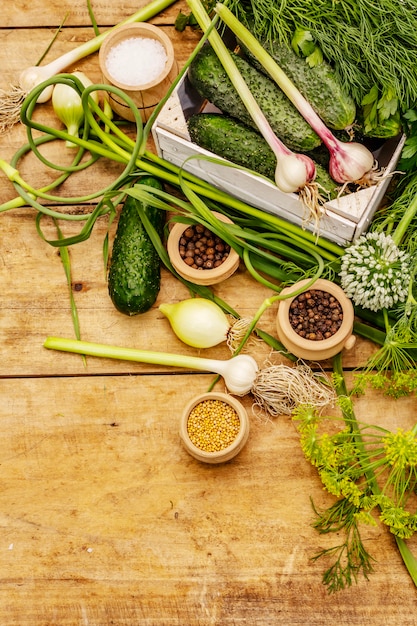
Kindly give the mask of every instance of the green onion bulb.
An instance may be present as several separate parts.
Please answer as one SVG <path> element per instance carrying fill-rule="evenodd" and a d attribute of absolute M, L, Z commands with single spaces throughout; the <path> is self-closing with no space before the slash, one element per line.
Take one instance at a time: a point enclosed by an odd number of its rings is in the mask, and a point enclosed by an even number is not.
<path fill-rule="evenodd" d="M 184 343 L 190 346 L 198 348 L 208 348 L 219 344 L 227 340 L 230 324 L 229 320 L 221 308 L 213 301 L 203 298 L 195 297 L 172 304 L 167 303 L 159 305 L 159 310 L 167 317 L 174 332 L 179 339 Z"/>
<path fill-rule="evenodd" d="M 82 104 L 81 98 L 75 88 L 67 84 L 58 82 L 54 87 L 52 94 L 52 103 L 54 111 L 59 119 L 66 127 L 68 132 L 71 136 L 78 137 L 79 129 L 84 119 L 84 110 Z M 92 81 L 83 73 L 78 71 L 71 74 L 78 78 L 85 87 L 92 85 Z M 90 96 L 98 103 L 98 93 L 95 90 Z M 66 147 L 76 147 L 76 144 L 70 141 L 66 141 Z"/>

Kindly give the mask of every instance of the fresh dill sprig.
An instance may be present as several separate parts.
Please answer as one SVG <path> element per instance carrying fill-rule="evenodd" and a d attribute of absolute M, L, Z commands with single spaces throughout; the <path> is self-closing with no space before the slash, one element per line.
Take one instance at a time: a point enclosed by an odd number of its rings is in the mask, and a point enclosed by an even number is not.
<path fill-rule="evenodd" d="M 361 573 L 366 580 L 373 571 L 372 563 L 374 559 L 366 549 L 360 535 L 359 520 L 363 521 L 364 516 L 359 509 L 346 499 L 339 500 L 327 510 L 320 512 L 313 506 L 317 519 L 314 526 L 321 534 L 344 531 L 344 541 L 340 544 L 322 550 L 312 557 L 313 563 L 322 557 L 333 558 L 333 562 L 323 574 L 322 579 L 327 588 L 329 593 L 333 593 L 357 583 Z M 367 522 L 375 525 L 374 519 L 369 514 Z"/>
<path fill-rule="evenodd" d="M 245 25 L 250 25 L 257 38 L 269 41 L 276 39 L 291 45 L 292 38 L 297 28 L 311 33 L 312 39 L 320 48 L 325 58 L 332 63 L 343 84 L 347 85 L 354 100 L 359 106 L 372 89 L 376 87 L 378 94 L 378 108 L 385 108 L 384 115 L 389 117 L 398 105 L 404 110 L 411 108 L 417 100 L 417 76 L 415 70 L 415 50 L 417 46 L 417 16 L 414 0 L 381 0 L 377 2 L 342 0 L 325 0 L 310 2 L 303 0 L 287 0 L 280 2 L 265 0 L 229 0 L 228 6 Z"/>
<path fill-rule="evenodd" d="M 292 416 L 300 436 L 301 447 L 306 458 L 316 469 L 325 489 L 338 500 L 324 512 L 314 509 L 317 517 L 314 526 L 322 534 L 331 532 L 344 533 L 342 543 L 320 551 L 312 560 L 322 557 L 334 557 L 334 563 L 324 572 L 323 581 L 330 593 L 355 583 L 361 573 L 366 579 L 372 571 L 372 558 L 363 544 L 360 533 L 360 524 L 375 525 L 377 518 L 394 535 L 408 570 L 417 586 L 417 561 L 403 543 L 417 531 L 416 497 L 417 485 L 417 424 L 409 430 L 398 428 L 395 433 L 379 426 L 358 422 L 355 416 L 352 397 L 347 391 L 342 368 L 340 354 L 334 358 L 334 372 L 333 381 L 338 394 L 338 402 L 342 416 L 327 416 L 311 405 L 300 405 L 294 409 Z"/>

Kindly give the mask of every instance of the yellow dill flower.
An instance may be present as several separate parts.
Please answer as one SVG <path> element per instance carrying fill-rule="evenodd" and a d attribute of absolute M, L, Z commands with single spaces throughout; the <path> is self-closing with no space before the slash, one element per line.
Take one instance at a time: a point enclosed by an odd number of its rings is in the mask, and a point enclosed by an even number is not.
<path fill-rule="evenodd" d="M 323 468 L 318 470 L 322 482 L 324 487 L 329 493 L 338 497 L 342 496 L 342 492 L 340 484 L 341 479 L 339 474 L 335 471 L 329 468 Z"/>
<path fill-rule="evenodd" d="M 417 439 L 413 430 L 404 431 L 400 428 L 396 433 L 389 433 L 383 438 L 383 442 L 386 458 L 386 462 L 391 466 L 395 466 L 397 470 L 403 470 L 407 468 L 414 468 L 417 464 Z"/>
<path fill-rule="evenodd" d="M 306 458 L 306 459 L 310 461 L 312 465 L 316 466 L 322 463 L 322 455 L 320 447 L 318 443 L 317 428 L 313 423 L 303 428 L 300 440 L 301 448 Z"/>
<path fill-rule="evenodd" d="M 393 533 L 396 534 L 399 532 L 408 532 L 408 523 L 410 517 L 410 513 L 402 508 L 393 505 L 382 510 L 380 516 L 381 521 L 388 526 Z M 413 531 L 409 530 L 410 534 L 410 537 Z M 401 536 L 405 535 L 398 535 Z"/>
<path fill-rule="evenodd" d="M 293 409 L 292 414 L 292 419 L 297 422 L 297 429 L 300 431 L 305 427 L 311 424 L 316 424 L 320 420 L 320 416 L 317 410 L 313 405 L 305 404 L 300 404 Z"/>
<path fill-rule="evenodd" d="M 340 487 L 342 495 L 355 505 L 357 507 L 361 506 L 361 502 L 363 494 L 360 488 L 350 479 L 345 477 L 340 482 Z"/>
<path fill-rule="evenodd" d="M 372 526 L 376 526 L 377 524 L 376 520 L 375 519 L 369 512 L 362 509 L 355 513 L 354 515 L 357 522 L 358 523 L 363 523 Z"/>

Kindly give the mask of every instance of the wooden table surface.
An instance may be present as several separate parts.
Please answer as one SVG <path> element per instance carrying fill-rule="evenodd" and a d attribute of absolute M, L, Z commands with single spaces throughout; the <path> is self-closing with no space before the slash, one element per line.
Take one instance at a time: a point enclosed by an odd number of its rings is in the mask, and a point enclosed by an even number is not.
<path fill-rule="evenodd" d="M 322 537 L 312 528 L 313 514 L 310 498 L 321 508 L 332 502 L 302 453 L 294 426 L 286 415 L 269 421 L 252 412 L 250 395 L 242 400 L 252 415 L 249 443 L 236 459 L 219 467 L 196 462 L 181 448 L 177 424 L 184 404 L 197 393 L 207 390 L 213 375 L 88 357 L 86 367 L 79 356 L 45 350 L 42 343 L 48 335 L 74 336 L 66 281 L 58 251 L 41 240 L 36 230 L 33 209 L 23 207 L 0 215 L 0 472 L 0 626 L 238 626 L 336 626 L 416 624 L 416 590 L 398 554 L 393 536 L 380 526 L 364 530 L 366 546 L 376 559 L 370 579 L 330 596 L 320 580 L 325 564 L 310 560 L 320 549 L 334 544 L 336 537 Z M 176 301 L 188 296 L 186 289 L 164 270 L 160 294 L 153 309 L 132 319 L 117 312 L 108 297 L 102 257 L 102 244 L 108 224 L 105 218 L 97 223 L 90 240 L 71 249 L 73 291 L 79 313 L 82 339 L 147 349 L 198 354 L 177 341 L 157 307 L 161 302 Z M 67 12 L 67 21 L 46 62 L 94 36 L 85 1 L 17 0 L 2 6 L 0 60 L 0 88 L 16 82 L 19 72 L 37 61 Z M 389 400 L 372 391 L 355 402 L 359 418 L 391 427 L 414 425 L 416 399 Z M 254 283 L 241 267 L 237 274 L 217 287 L 215 291 L 244 316 L 252 315 L 269 292 Z M 187 58 L 199 38 L 195 31 L 176 32 L 173 25 L 179 9 L 186 10 L 185 2 L 177 2 L 153 20 L 172 38 L 180 66 Z M 118 166 L 104 161 L 94 170 L 67 182 L 64 194 L 79 195 L 116 178 Z M 118 23 L 147 2 L 116 2 L 91 0 L 101 30 Z M 0 138 L 0 157 L 8 161 L 25 140 L 25 129 L 19 125 Z M 349 371 L 363 363 L 375 346 L 361 339 L 343 361 Z M 35 159 L 26 158 L 20 172 L 41 187 L 49 175 Z M 70 68 L 84 70 L 93 81 L 100 81 L 97 53 Z M 0 181 L 0 202 L 15 197 L 14 188 L 2 174 Z M 262 318 L 262 327 L 274 334 L 276 310 L 273 306 Z M 267 348 L 258 344 L 252 352 L 260 364 L 270 356 Z M 226 346 L 206 351 L 205 356 L 227 358 Z M 52 120 L 51 104 L 39 107 L 39 118 Z M 54 236 L 52 225 L 44 223 L 45 234 Z M 64 232 L 78 232 L 72 222 Z"/>

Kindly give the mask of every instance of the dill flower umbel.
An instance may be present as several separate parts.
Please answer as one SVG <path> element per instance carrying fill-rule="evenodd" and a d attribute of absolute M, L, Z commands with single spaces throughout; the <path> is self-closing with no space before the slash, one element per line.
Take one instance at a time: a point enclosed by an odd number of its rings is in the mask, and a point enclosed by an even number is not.
<path fill-rule="evenodd" d="M 341 269 L 340 273 L 341 285 L 347 295 L 357 305 L 375 311 L 382 309 L 388 309 L 398 302 L 404 302 L 407 297 L 411 273 L 409 266 L 409 255 L 404 251 L 399 249 L 391 236 L 381 232 L 369 232 L 361 237 L 346 250 L 341 260 Z"/>

